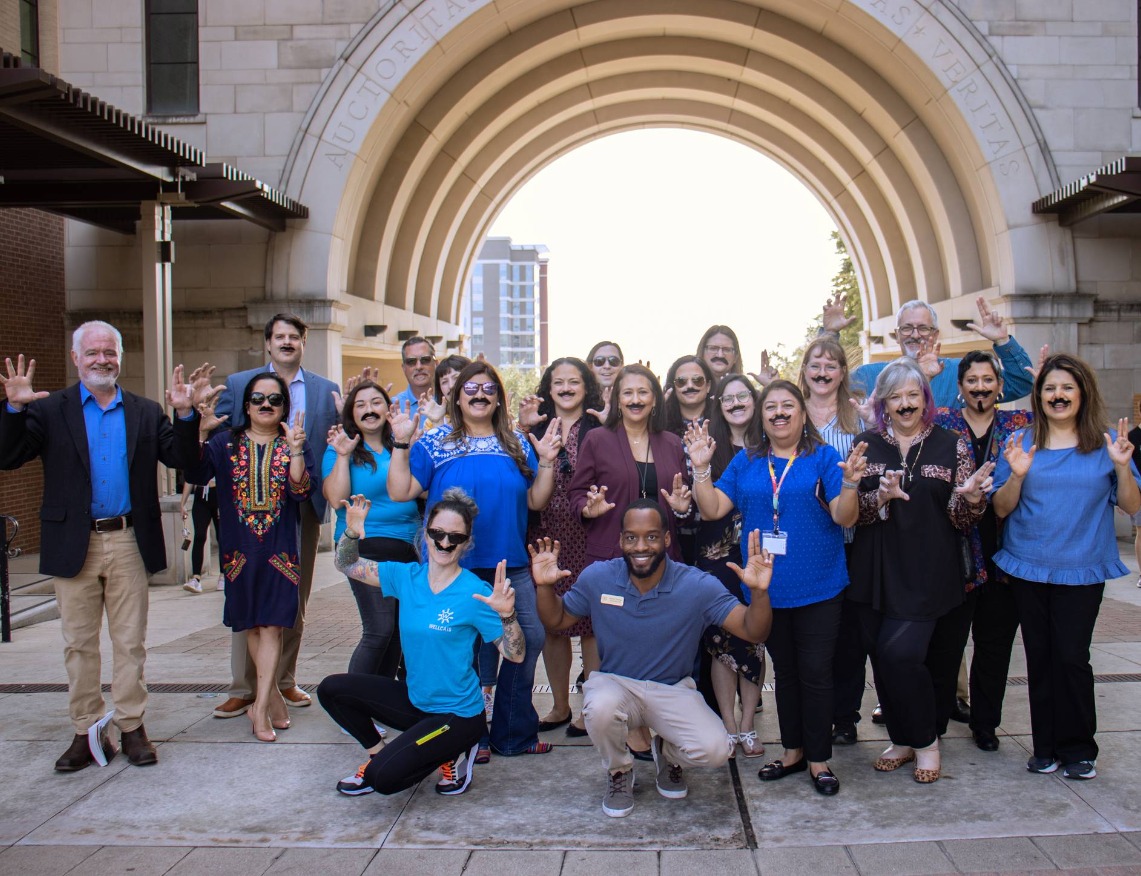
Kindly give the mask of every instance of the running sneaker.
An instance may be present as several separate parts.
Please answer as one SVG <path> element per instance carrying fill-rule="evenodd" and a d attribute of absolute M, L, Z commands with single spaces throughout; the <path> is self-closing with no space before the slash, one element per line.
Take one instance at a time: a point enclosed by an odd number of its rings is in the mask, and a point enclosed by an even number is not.
<path fill-rule="evenodd" d="M 1043 757 L 1033 756 L 1027 760 L 1027 770 L 1034 773 L 1047 774 L 1055 772 L 1060 765 L 1059 761 L 1052 757 Z"/>
<path fill-rule="evenodd" d="M 199 594 L 203 593 L 201 582 L 197 576 L 192 576 L 187 582 L 182 585 L 182 589 L 188 592 Z"/>
<path fill-rule="evenodd" d="M 224 574 L 220 574 L 218 577 L 216 587 L 216 591 L 224 591 L 226 579 Z"/>
<path fill-rule="evenodd" d="M 478 743 L 453 760 L 446 762 L 439 767 L 440 777 L 435 787 L 436 792 L 442 795 L 452 796 L 463 794 L 471 786 L 473 769 L 478 746 Z"/>
<path fill-rule="evenodd" d="M 1065 765 L 1063 769 L 1063 775 L 1065 779 L 1083 780 L 1094 779 L 1097 775 L 1095 761 L 1081 761 Z"/>
<path fill-rule="evenodd" d="M 373 793 L 375 789 L 370 785 L 365 782 L 364 773 L 370 762 L 366 761 L 360 765 L 355 774 L 346 777 L 337 783 L 336 789 L 341 793 L 348 796 L 358 796 L 366 794 Z"/>

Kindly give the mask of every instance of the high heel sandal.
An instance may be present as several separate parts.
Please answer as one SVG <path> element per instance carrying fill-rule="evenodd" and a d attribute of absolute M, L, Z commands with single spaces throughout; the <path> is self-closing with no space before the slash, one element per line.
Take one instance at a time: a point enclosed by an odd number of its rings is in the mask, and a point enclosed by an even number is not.
<path fill-rule="evenodd" d="M 270 729 L 259 731 L 257 727 L 257 720 L 252 711 L 246 712 L 250 718 L 252 733 L 259 742 L 270 743 L 278 741 L 276 735 L 271 725 Z"/>

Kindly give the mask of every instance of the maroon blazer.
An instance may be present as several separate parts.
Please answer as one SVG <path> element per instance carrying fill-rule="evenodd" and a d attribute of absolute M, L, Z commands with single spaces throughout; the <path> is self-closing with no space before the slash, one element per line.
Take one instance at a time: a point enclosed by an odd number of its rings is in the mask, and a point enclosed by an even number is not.
<path fill-rule="evenodd" d="M 576 467 L 568 491 L 571 510 L 578 515 L 586 531 L 586 552 L 592 559 L 621 557 L 619 542 L 622 514 L 628 505 L 640 497 L 640 481 L 634 457 L 623 426 L 619 423 L 616 429 L 596 428 L 589 431 L 579 446 Z M 683 443 L 677 435 L 665 431 L 649 435 L 659 489 L 672 490 L 674 475 L 680 472 L 689 483 Z M 587 502 L 587 493 L 592 485 L 607 487 L 606 500 L 616 507 L 596 519 L 585 519 L 580 515 Z M 681 561 L 677 527 L 677 516 L 659 491 L 654 496 L 668 519 L 671 544 L 667 554 L 674 560 Z"/>

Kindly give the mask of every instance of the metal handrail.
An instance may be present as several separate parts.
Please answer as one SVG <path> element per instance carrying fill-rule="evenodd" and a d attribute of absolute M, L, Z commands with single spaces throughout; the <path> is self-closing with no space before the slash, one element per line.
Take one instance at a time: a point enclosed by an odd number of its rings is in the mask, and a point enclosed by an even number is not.
<path fill-rule="evenodd" d="M 9 569 L 8 560 L 19 556 L 23 550 L 12 546 L 19 533 L 19 522 L 16 518 L 6 515 L 0 515 L 0 564 L 0 641 L 7 644 L 12 640 L 10 588 Z M 12 526 L 12 535 L 8 537 L 8 526 L 10 522 Z"/>

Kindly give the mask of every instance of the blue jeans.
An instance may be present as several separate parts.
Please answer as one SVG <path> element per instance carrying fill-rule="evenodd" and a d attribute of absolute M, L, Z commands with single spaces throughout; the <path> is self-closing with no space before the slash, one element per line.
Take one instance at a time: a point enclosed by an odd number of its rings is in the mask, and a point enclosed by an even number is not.
<path fill-rule="evenodd" d="M 535 589 L 528 566 L 509 568 L 507 573 L 515 592 L 515 607 L 525 639 L 526 651 L 524 660 L 518 664 L 503 660 L 497 678 L 490 735 L 491 746 L 499 755 L 510 756 L 521 754 L 538 742 L 538 716 L 532 701 L 536 665 L 545 642 L 546 632 L 538 616 Z M 494 582 L 494 569 L 472 569 L 483 581 Z"/>

